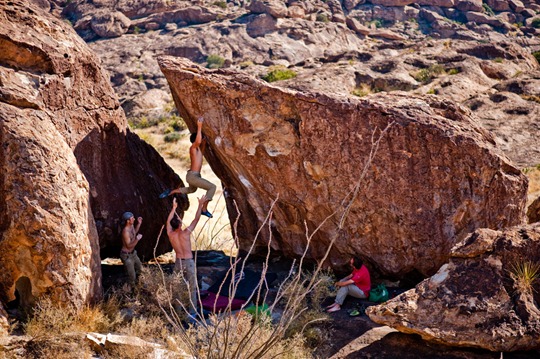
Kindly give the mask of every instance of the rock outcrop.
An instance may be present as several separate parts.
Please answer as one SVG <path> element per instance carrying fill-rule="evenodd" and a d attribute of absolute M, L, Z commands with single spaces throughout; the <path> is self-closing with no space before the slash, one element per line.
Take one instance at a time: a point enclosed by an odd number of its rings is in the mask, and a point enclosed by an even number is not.
<path fill-rule="evenodd" d="M 431 97 L 412 97 L 403 93 L 377 95 L 364 100 L 281 89 L 241 74 L 222 70 L 205 70 L 185 59 L 161 57 L 158 62 L 170 85 L 178 109 L 192 130 L 199 115 L 207 118 L 203 130 L 211 141 L 206 157 L 212 168 L 222 181 L 232 223 L 239 216 L 237 231 L 241 249 L 247 250 L 255 240 L 258 250 L 263 250 L 271 239 L 271 247 L 289 256 L 301 256 L 305 249 L 307 238 L 312 235 L 308 257 L 316 259 L 322 258 L 332 240 L 336 239 L 330 255 L 330 263 L 335 266 L 343 265 L 351 254 L 361 255 L 385 274 L 399 276 L 416 271 L 424 275 L 432 274 L 447 260 L 452 246 L 478 227 L 498 229 L 523 222 L 527 181 L 524 175 L 495 149 L 492 136 L 471 118 L 470 112 L 450 102 Z M 377 148 L 373 142 L 379 135 L 381 140 Z M 270 222 L 266 223 L 268 213 L 273 213 Z"/>
<path fill-rule="evenodd" d="M 540 222 L 540 196 L 533 201 L 527 209 L 527 215 L 528 221 L 529 223 L 533 223 Z"/>
<path fill-rule="evenodd" d="M 124 114 L 105 74 L 98 65 L 98 60 L 68 24 L 23 1 L 1 1 L 0 6 L 0 83 L 0 140 L 0 267 L 0 300 L 13 301 L 17 289 L 21 303 L 30 304 L 35 296 L 48 294 L 58 301 L 80 305 L 101 295 L 100 251 L 102 256 L 117 256 L 121 243 L 118 230 L 118 221 L 123 211 L 130 210 L 146 220 L 141 229 L 144 237 L 137 249 L 147 258 L 151 258 L 158 234 L 169 209 L 164 205 L 154 206 L 161 190 L 180 181 L 153 148 L 128 131 Z M 161 241 L 157 251 L 161 253 L 171 248 L 167 241 Z"/>
<path fill-rule="evenodd" d="M 89 187 L 71 150 L 55 127 L 52 120 L 46 112 L 18 108 L 0 102 L 1 121 L 0 136 L 3 146 L 0 152 L 2 167 L 0 198 L 2 203 L 0 262 L 3 269 L 0 275 L 0 293 L 5 301 L 15 299 L 15 289 L 19 293 L 21 303 L 32 304 L 33 297 L 46 292 L 58 301 L 75 303 L 79 305 L 101 295 L 101 275 L 98 238 L 93 217 L 89 207 Z"/>
<path fill-rule="evenodd" d="M 373 321 L 390 326 L 402 332 L 419 334 L 425 339 L 453 346 L 464 346 L 482 348 L 497 352 L 540 349 L 540 282 L 531 276 L 531 284 L 527 285 L 527 275 L 523 272 L 524 268 L 538 269 L 540 246 L 540 225 L 533 225 L 512 228 L 502 231 L 480 229 L 473 233 L 453 248 L 449 263 L 443 265 L 435 275 L 419 284 L 414 288 L 383 304 L 368 309 L 367 313 Z"/>

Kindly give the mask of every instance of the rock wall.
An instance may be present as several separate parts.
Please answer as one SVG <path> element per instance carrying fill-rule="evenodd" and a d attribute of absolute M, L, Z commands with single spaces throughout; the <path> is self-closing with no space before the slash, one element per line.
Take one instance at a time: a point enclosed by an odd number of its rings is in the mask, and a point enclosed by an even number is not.
<path fill-rule="evenodd" d="M 157 60 L 169 83 L 178 109 L 192 130 L 199 115 L 206 119 L 203 130 L 210 139 L 210 147 L 205 158 L 222 181 L 232 223 L 237 218 L 236 203 L 240 216 L 236 230 L 241 249 L 247 250 L 255 240 L 259 251 L 264 250 L 270 240 L 272 247 L 288 256 L 301 256 L 305 249 L 308 237 L 312 237 L 307 257 L 321 259 L 335 238 L 328 262 L 335 267 L 343 265 L 352 254 L 360 255 L 385 275 L 400 276 L 413 272 L 432 274 L 447 261 L 452 245 L 477 228 L 486 227 L 497 229 L 523 223 L 527 178 L 496 150 L 492 136 L 471 118 L 470 112 L 452 103 L 429 96 L 415 97 L 401 93 L 371 96 L 364 100 L 281 89 L 232 71 L 203 69 L 185 59 L 162 57 Z M 373 142 L 389 124 L 389 130 L 383 134 L 372 163 L 367 163 L 374 147 Z M 271 212 L 270 222 L 266 224 L 266 216 Z"/>
<path fill-rule="evenodd" d="M 141 231 L 144 237 L 137 248 L 146 259 L 151 258 L 159 232 L 170 209 L 157 198 L 162 189 L 182 182 L 153 149 L 128 130 L 124 114 L 110 85 L 108 77 L 101 69 L 97 59 L 69 25 L 24 1 L 2 1 L 0 5 L 0 81 L 2 85 L 0 89 L 0 234 L 0 298 L 5 301 L 14 300 L 16 287 L 20 295 L 27 292 L 21 301 L 31 303 L 33 297 L 46 293 L 63 302 L 68 301 L 78 305 L 101 295 L 100 256 L 117 256 L 121 245 L 117 221 L 124 211 L 129 210 L 145 219 Z M 161 241 L 157 248 L 158 254 L 171 249 L 168 241 Z M 188 205 L 183 198 L 181 208 Z"/>
<path fill-rule="evenodd" d="M 531 225 L 499 231 L 480 229 L 473 233 L 457 245 L 452 251 L 449 263 L 443 265 L 435 275 L 419 284 L 414 288 L 383 304 L 368 309 L 367 313 L 372 320 L 378 323 L 390 326 L 402 332 L 420 334 L 424 339 L 454 346 L 464 346 L 482 348 L 495 352 L 502 352 L 540 349 L 540 343 L 540 294 L 540 283 L 535 279 L 531 285 L 523 285 L 520 279 L 525 277 L 517 274 L 524 265 L 537 266 L 540 260 L 540 225 Z"/>

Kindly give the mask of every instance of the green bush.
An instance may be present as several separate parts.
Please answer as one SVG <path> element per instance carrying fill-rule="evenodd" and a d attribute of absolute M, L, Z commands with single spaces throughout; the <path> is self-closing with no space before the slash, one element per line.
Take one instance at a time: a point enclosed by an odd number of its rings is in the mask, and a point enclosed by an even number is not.
<path fill-rule="evenodd" d="M 485 4 L 482 4 L 484 12 L 485 13 L 491 16 L 495 16 L 495 14 L 491 7 L 488 5 L 484 3 Z"/>
<path fill-rule="evenodd" d="M 158 121 L 156 118 L 149 119 L 145 116 L 138 118 L 134 118 L 128 119 L 128 123 L 132 129 L 142 129 L 150 127 L 157 125 Z"/>
<path fill-rule="evenodd" d="M 540 28 L 540 18 L 538 18 L 534 19 L 531 23 L 531 26 L 535 28 Z"/>
<path fill-rule="evenodd" d="M 535 51 L 537 52 L 533 52 L 532 55 L 536 58 L 537 62 L 539 62 L 540 64 L 540 51 Z"/>
<path fill-rule="evenodd" d="M 172 115 L 169 120 L 169 126 L 173 128 L 175 132 L 176 131 L 181 131 L 185 129 L 186 127 L 184 121 L 181 117 L 174 115 Z"/>
<path fill-rule="evenodd" d="M 374 92 L 370 85 L 366 84 L 361 84 L 361 85 L 355 88 L 351 93 L 356 96 L 361 97 L 367 96 L 368 95 Z"/>
<path fill-rule="evenodd" d="M 226 1 L 216 1 L 212 4 L 219 7 L 223 9 L 226 9 L 227 8 L 227 4 Z"/>
<path fill-rule="evenodd" d="M 262 77 L 265 81 L 269 82 L 273 82 L 278 81 L 290 79 L 296 77 L 297 75 L 295 71 L 282 67 L 278 67 L 271 69 L 266 75 Z"/>
<path fill-rule="evenodd" d="M 330 21 L 328 15 L 324 13 L 320 13 L 316 15 L 316 21 L 327 23 Z"/>
<path fill-rule="evenodd" d="M 367 27 L 371 27 L 374 26 L 376 28 L 380 28 L 384 27 L 384 25 L 383 20 L 377 19 L 370 21 L 365 24 Z"/>
<path fill-rule="evenodd" d="M 181 136 L 180 133 L 176 132 L 172 132 L 174 133 L 169 133 L 164 136 L 164 141 L 168 143 L 174 143 L 180 140 Z"/>
<path fill-rule="evenodd" d="M 412 75 L 413 78 L 419 82 L 423 83 L 427 83 L 437 76 L 445 73 L 445 68 L 441 65 L 435 64 L 437 65 L 432 65 L 428 68 L 419 70 L 419 71 L 413 74 Z"/>
<path fill-rule="evenodd" d="M 213 69 L 220 68 L 224 65 L 225 59 L 218 55 L 212 54 L 208 56 L 206 60 L 207 63 L 207 67 Z"/>
<path fill-rule="evenodd" d="M 460 70 L 456 68 L 453 68 L 449 70 L 448 73 L 450 75 L 454 75 L 459 73 L 460 71 Z"/>

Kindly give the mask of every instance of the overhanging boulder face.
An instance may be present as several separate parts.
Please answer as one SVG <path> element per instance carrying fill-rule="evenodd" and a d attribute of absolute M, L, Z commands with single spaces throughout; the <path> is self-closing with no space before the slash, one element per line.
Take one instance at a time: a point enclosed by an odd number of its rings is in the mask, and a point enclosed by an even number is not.
<path fill-rule="evenodd" d="M 144 237 L 137 248 L 143 256 L 151 259 L 158 235 L 169 209 L 156 198 L 164 188 L 181 182 L 155 151 L 127 129 L 127 122 L 106 74 L 99 67 L 97 59 L 69 25 L 25 1 L 0 1 L 0 141 L 0 300 L 13 301 L 17 289 L 22 302 L 30 303 L 35 296 L 47 294 L 59 301 L 80 305 L 101 295 L 100 251 L 102 256 L 118 256 L 121 243 L 118 228 L 118 220 L 123 212 L 128 210 L 145 218 L 141 231 Z M 169 241 L 161 241 L 157 249 L 158 254 L 170 249 Z"/>
<path fill-rule="evenodd" d="M 425 339 L 453 346 L 476 347 L 498 352 L 540 349 L 540 343 L 540 294 L 540 282 L 533 280 L 527 285 L 525 268 L 538 268 L 540 256 L 540 224 L 526 226 L 520 226 L 500 231 L 485 229 L 479 229 L 457 244 L 452 251 L 449 263 L 443 265 L 435 275 L 423 281 L 414 288 L 383 304 L 369 308 L 367 312 L 370 318 L 377 323 L 387 325 L 405 333 L 419 334 Z"/>
<path fill-rule="evenodd" d="M 236 232 L 242 250 L 248 250 L 261 226 L 255 247 L 262 252 L 270 240 L 272 248 L 288 256 L 298 257 L 304 252 L 309 236 L 313 235 L 307 255 L 313 259 L 321 259 L 334 239 L 328 263 L 335 267 L 345 264 L 350 255 L 360 255 L 384 274 L 399 277 L 411 272 L 432 275 L 448 258 L 452 245 L 479 227 L 498 229 L 523 223 L 527 179 L 495 148 L 493 138 L 471 116 L 470 112 L 449 101 L 441 100 L 433 96 L 416 97 L 401 93 L 381 94 L 362 99 L 326 95 L 282 89 L 244 75 L 223 70 L 206 70 L 182 58 L 162 57 L 157 60 L 170 85 L 177 107 L 192 130 L 199 115 L 205 118 L 203 130 L 211 142 L 206 157 L 223 184 L 231 222 L 239 216 Z M 271 211 L 273 215 L 265 225 L 265 219 Z M 376 148 L 372 161 L 367 160 Z M 380 138 L 378 148 L 373 142 Z"/>

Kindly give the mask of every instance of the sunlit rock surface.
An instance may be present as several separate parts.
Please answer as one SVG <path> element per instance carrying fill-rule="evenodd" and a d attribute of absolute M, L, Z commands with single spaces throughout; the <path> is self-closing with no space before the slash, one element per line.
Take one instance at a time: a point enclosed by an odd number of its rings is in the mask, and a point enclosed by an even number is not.
<path fill-rule="evenodd" d="M 204 131 L 211 143 L 206 158 L 223 183 L 231 221 L 235 221 L 239 213 L 237 232 L 241 249 L 247 251 L 255 239 L 257 250 L 263 251 L 271 240 L 271 247 L 289 256 L 301 256 L 310 237 L 309 258 L 321 259 L 334 239 L 328 262 L 335 267 L 344 264 L 351 254 L 359 254 L 385 275 L 403 276 L 411 272 L 432 275 L 448 258 L 451 246 L 477 228 L 502 228 L 523 222 L 527 179 L 495 148 L 492 136 L 477 124 L 469 111 L 451 102 L 431 96 L 417 97 L 402 93 L 376 95 L 361 99 L 282 89 L 238 73 L 224 70 L 211 71 L 201 68 L 185 59 L 162 57 L 157 60 L 169 82 L 178 110 L 193 130 L 198 116 L 205 117 Z M 380 137 L 378 148 L 373 143 Z M 265 218 L 272 213 L 268 223 Z"/>

